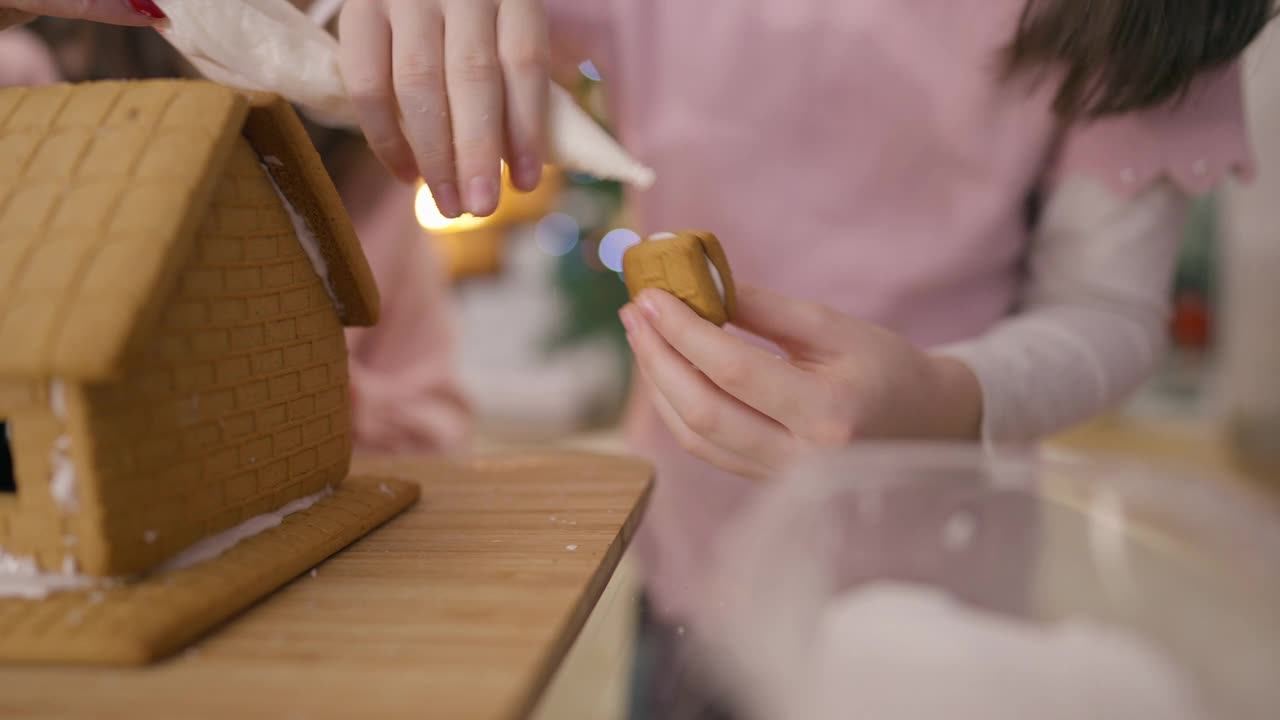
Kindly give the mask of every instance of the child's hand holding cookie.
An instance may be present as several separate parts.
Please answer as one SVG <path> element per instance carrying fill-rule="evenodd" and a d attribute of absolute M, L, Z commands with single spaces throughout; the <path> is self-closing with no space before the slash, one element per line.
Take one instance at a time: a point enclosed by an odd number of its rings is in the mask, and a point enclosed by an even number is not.
<path fill-rule="evenodd" d="M 672 432 L 686 450 L 730 472 L 757 478 L 769 476 L 800 453 L 814 449 L 837 447 L 868 438 L 976 439 L 979 430 L 982 399 L 976 376 L 956 360 L 933 357 L 889 332 L 821 306 L 786 298 L 760 289 L 739 286 L 733 324 L 778 345 L 788 356 L 780 357 L 728 333 L 704 319 L 669 293 L 648 288 L 621 312 L 640 369 L 653 390 L 655 404 Z"/>

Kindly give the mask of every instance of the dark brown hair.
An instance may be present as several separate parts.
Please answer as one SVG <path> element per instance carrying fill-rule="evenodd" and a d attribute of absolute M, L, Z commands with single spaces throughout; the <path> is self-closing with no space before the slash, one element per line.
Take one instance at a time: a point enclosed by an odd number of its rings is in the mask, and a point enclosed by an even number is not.
<path fill-rule="evenodd" d="M 1181 98 L 1198 74 L 1225 66 L 1241 54 L 1272 17 L 1274 0 L 1028 0 L 1005 58 L 1005 69 L 1011 76 L 1028 72 L 1059 71 L 1061 82 L 1054 101 L 1054 110 L 1063 117 L 1097 117 L 1154 107 Z"/>

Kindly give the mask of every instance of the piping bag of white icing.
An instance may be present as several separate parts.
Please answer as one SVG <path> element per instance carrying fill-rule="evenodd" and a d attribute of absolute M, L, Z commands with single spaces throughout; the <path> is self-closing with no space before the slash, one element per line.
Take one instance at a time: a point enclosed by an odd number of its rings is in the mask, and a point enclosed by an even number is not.
<path fill-rule="evenodd" d="M 162 35 L 208 79 L 232 87 L 275 93 L 300 106 L 316 122 L 332 126 L 356 128 L 357 123 L 339 70 L 337 40 L 286 0 L 156 0 L 170 20 L 159 27 Z M 549 102 L 548 141 L 551 161 L 565 169 L 646 189 L 654 183 L 655 173 L 634 159 L 560 86 L 553 82 Z"/>

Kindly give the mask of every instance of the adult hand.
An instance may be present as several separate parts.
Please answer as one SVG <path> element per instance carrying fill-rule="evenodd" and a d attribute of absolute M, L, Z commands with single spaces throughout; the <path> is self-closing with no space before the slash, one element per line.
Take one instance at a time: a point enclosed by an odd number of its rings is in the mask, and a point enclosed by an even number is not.
<path fill-rule="evenodd" d="M 41 15 L 87 20 L 112 24 L 132 26 L 149 26 L 165 18 L 164 14 L 153 0 L 0 0 L 0 29 L 23 23 Z"/>
<path fill-rule="evenodd" d="M 927 439 L 977 439 L 981 415 L 981 392 L 975 375 L 957 360 L 931 356 L 891 333 L 819 305 L 798 301 L 756 288 L 738 287 L 735 325 L 774 343 L 788 355 L 782 358 L 732 335 L 700 318 L 676 298 L 662 291 L 646 290 L 620 313 L 640 369 L 652 388 L 657 410 L 685 450 L 728 471 L 754 478 L 768 477 L 805 451 L 842 446 L 863 438 Z"/>
<path fill-rule="evenodd" d="M 453 218 L 465 211 L 480 216 L 490 215 L 498 206 L 501 158 L 511 167 L 513 183 L 521 190 L 533 190 L 540 180 L 545 146 L 549 56 L 547 30 L 541 0 L 363 0 L 346 3 L 340 19 L 341 62 L 344 79 L 370 146 L 386 166 L 405 181 L 425 179 L 442 214 Z"/>

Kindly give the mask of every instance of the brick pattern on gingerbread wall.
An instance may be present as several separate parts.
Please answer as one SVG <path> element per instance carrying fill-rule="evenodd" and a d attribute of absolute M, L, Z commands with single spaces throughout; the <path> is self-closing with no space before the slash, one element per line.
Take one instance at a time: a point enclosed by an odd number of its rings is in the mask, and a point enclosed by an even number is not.
<path fill-rule="evenodd" d="M 127 361 L 128 376 L 121 382 L 85 387 L 93 462 L 90 473 L 98 484 L 106 540 L 100 554 L 82 553 L 84 569 L 94 574 L 125 574 L 144 570 L 195 541 L 343 479 L 351 450 L 345 343 L 341 323 L 256 155 L 245 140 L 238 139 L 173 296 L 165 305 L 158 329 Z"/>

